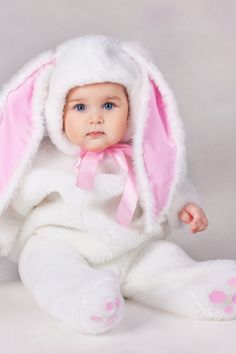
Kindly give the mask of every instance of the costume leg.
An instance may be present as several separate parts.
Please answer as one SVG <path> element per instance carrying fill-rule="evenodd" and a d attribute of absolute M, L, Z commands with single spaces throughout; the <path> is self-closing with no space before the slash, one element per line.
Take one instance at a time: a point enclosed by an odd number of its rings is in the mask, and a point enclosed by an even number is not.
<path fill-rule="evenodd" d="M 119 324 L 123 318 L 124 304 L 124 300 L 120 293 L 119 280 L 111 271 L 105 270 L 97 270 L 89 266 L 77 251 L 71 246 L 51 235 L 45 235 L 39 234 L 31 237 L 27 242 L 21 254 L 19 261 L 19 271 L 23 284 L 33 293 L 38 304 L 46 313 L 64 322 L 74 328 L 84 333 L 95 334 L 105 332 Z"/>
<path fill-rule="evenodd" d="M 224 320 L 236 318 L 236 262 L 231 260 L 214 260 L 201 262 L 197 262 L 191 259 L 178 245 L 165 241 L 158 241 L 149 245 L 138 255 L 121 287 L 123 295 L 128 298 L 133 299 L 147 305 L 169 311 L 179 315 L 197 319 L 205 319 Z"/>

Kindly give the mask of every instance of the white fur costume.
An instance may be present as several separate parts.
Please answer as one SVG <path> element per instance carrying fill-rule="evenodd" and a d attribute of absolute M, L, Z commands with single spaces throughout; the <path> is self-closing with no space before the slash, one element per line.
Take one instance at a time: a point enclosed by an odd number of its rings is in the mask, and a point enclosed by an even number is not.
<path fill-rule="evenodd" d="M 0 244 L 2 253 L 19 262 L 19 270 L 22 281 L 34 294 L 39 306 L 54 317 L 85 333 L 102 333 L 118 325 L 123 317 L 124 303 L 123 296 L 134 299 L 143 303 L 194 318 L 209 319 L 230 319 L 235 317 L 234 305 L 236 298 L 234 291 L 236 284 L 236 263 L 232 261 L 212 261 L 199 263 L 192 260 L 176 245 L 162 240 L 166 235 L 169 226 L 179 227 L 178 213 L 187 202 L 199 201 L 191 185 L 185 178 L 184 142 L 182 125 L 178 116 L 173 96 L 157 68 L 153 65 L 145 52 L 137 44 L 121 42 L 101 36 L 87 36 L 69 41 L 58 47 L 56 53 L 46 53 L 29 64 L 6 86 L 1 95 L 0 148 L 5 150 L 5 154 L 0 155 L 6 166 L 6 171 L 0 175 L 0 213 Z M 127 173 L 119 167 L 112 157 L 106 156 L 100 163 L 97 171 L 93 191 L 87 191 L 76 187 L 74 164 L 79 148 L 70 143 L 62 131 L 62 114 L 66 95 L 72 87 L 91 83 L 108 81 L 120 83 L 126 87 L 129 97 L 130 108 L 129 127 L 123 142 L 133 142 L 133 166 L 136 175 L 139 194 L 139 200 L 131 225 L 127 228 L 117 223 L 114 218 L 116 207 L 124 189 Z M 167 135 L 151 142 L 145 141 L 151 120 L 156 114 Z M 156 169 L 163 169 L 162 180 L 152 181 L 153 165 L 146 156 L 154 150 L 157 157 Z M 12 122 L 24 126 L 19 134 L 23 142 L 11 151 L 10 147 L 16 140 Z M 155 91 L 156 110 L 149 104 L 151 93 Z M 167 183 L 166 194 L 160 192 Z M 5 156 L 8 152 L 10 157 L 7 163 Z M 161 166 L 161 157 L 165 162 Z"/>

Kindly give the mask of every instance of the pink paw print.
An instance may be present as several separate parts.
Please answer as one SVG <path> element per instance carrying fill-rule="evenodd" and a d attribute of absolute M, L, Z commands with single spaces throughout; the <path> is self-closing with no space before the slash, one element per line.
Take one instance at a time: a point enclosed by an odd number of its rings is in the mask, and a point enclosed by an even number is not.
<path fill-rule="evenodd" d="M 105 304 L 105 308 L 103 314 L 104 314 L 103 316 L 95 315 L 91 316 L 91 320 L 95 322 L 97 322 L 105 324 L 107 326 L 111 325 L 117 319 L 118 311 L 120 307 L 121 303 L 120 299 L 118 297 L 112 302 L 113 301 L 109 301 Z"/>
<path fill-rule="evenodd" d="M 234 312 L 234 306 L 232 305 L 236 304 L 236 278 L 230 278 L 227 283 L 230 287 L 229 291 L 227 293 L 221 290 L 216 290 L 210 293 L 209 295 L 209 299 L 212 303 L 216 304 L 220 304 L 222 306 L 225 313 L 230 314 L 233 312 Z"/>

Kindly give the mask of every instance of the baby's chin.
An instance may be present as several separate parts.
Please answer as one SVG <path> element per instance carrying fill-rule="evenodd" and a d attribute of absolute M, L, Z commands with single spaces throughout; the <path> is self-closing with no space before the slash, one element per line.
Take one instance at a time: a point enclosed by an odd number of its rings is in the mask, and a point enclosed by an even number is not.
<path fill-rule="evenodd" d="M 111 143 L 107 143 L 93 140 L 90 144 L 83 145 L 85 146 L 80 146 L 81 149 L 91 152 L 99 152 L 104 150 L 108 148 L 113 145 L 115 144 Z"/>

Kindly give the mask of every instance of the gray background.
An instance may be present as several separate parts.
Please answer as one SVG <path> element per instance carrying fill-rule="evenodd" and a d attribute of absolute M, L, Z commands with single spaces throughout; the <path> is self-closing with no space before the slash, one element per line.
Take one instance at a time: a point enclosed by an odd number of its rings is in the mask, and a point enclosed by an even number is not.
<path fill-rule="evenodd" d="M 206 232 L 192 236 L 186 229 L 173 233 L 171 238 L 184 247 L 192 257 L 199 260 L 219 258 L 236 258 L 236 222 L 235 217 L 236 177 L 235 136 L 236 128 L 235 105 L 236 79 L 235 69 L 236 43 L 235 39 L 236 25 L 236 2 L 232 0 L 182 0 L 178 1 L 164 0 L 124 0 L 120 1 L 96 0 L 43 0 L 39 1 L 29 0 L 0 0 L 0 38 L 2 45 L 0 60 L 0 84 L 6 81 L 29 60 L 43 51 L 53 47 L 68 38 L 91 33 L 109 35 L 123 39 L 134 39 L 140 41 L 151 53 L 175 93 L 186 128 L 189 166 L 190 175 L 201 195 L 210 221 L 210 226 Z M 235 354 L 235 321 L 194 321 L 146 308 L 132 302 L 126 301 L 126 316 L 121 326 L 112 332 L 101 336 L 85 336 L 48 316 L 39 309 L 31 293 L 20 284 L 16 266 L 0 258 L 0 339 L 2 351 L 6 354 L 18 354 L 32 353 L 37 354 L 88 354 L 101 352 L 112 354 L 121 353 L 152 354 L 157 352 L 161 354 L 171 354 L 175 352 L 185 354 Z"/>
<path fill-rule="evenodd" d="M 55 46 L 68 38 L 86 34 L 102 34 L 130 40 L 138 40 L 152 53 L 154 60 L 161 70 L 175 93 L 186 128 L 188 153 L 189 173 L 202 197 L 210 224 L 206 232 L 192 235 L 185 229 L 174 233 L 171 238 L 181 245 L 194 258 L 200 260 L 211 258 L 236 258 L 236 220 L 235 215 L 236 181 L 236 158 L 235 154 L 236 110 L 235 102 L 236 82 L 235 66 L 236 48 L 235 34 L 236 30 L 236 2 L 232 0 L 221 1 L 200 0 L 196 1 L 184 0 L 177 1 L 165 0 L 123 0 L 114 2 L 106 0 L 93 1 L 67 0 L 16 1 L 11 0 L 5 1 L 0 0 L 0 38 L 2 45 L 0 60 L 0 84 L 6 81 L 29 60 L 41 52 Z"/>

